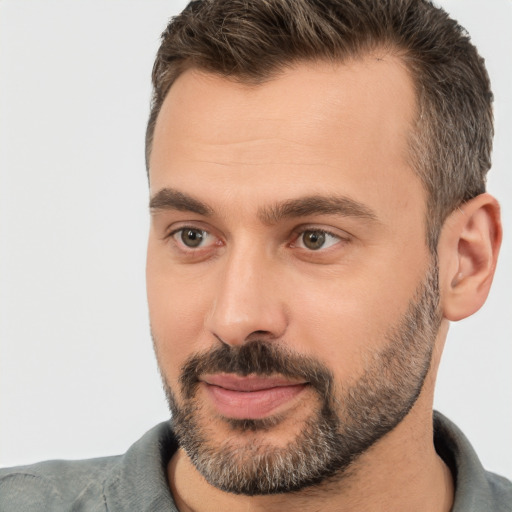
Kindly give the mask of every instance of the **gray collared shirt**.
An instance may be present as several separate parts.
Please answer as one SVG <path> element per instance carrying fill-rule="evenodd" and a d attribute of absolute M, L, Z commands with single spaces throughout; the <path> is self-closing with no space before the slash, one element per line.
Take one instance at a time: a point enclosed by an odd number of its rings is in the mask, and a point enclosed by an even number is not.
<path fill-rule="evenodd" d="M 148 432 L 123 455 L 82 461 L 49 461 L 27 466 L 0 470 L 0 512 L 67 511 L 138 512 L 177 511 L 166 480 L 166 465 L 177 448 L 177 442 L 168 423 L 161 423 Z M 441 414 L 434 413 L 435 447 L 453 472 L 456 486 L 455 500 L 452 512 L 512 512 L 512 483 L 504 478 L 484 470 L 470 443 L 458 428 Z"/>

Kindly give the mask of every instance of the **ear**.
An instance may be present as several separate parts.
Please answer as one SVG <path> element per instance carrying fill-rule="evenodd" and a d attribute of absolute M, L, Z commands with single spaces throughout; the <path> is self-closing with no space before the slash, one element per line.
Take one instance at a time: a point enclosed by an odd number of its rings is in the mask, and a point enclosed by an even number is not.
<path fill-rule="evenodd" d="M 443 226 L 438 244 L 441 302 L 444 317 L 455 322 L 467 317 L 479 310 L 487 298 L 495 271 L 502 235 L 499 204 L 494 197 L 486 193 L 478 196 L 457 208 L 446 220 Z"/>

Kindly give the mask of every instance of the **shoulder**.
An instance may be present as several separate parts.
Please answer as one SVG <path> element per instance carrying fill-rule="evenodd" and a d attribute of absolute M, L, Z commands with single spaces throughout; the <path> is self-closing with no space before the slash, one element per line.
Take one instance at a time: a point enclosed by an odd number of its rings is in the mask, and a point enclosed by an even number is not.
<path fill-rule="evenodd" d="M 505 478 L 485 470 L 469 441 L 458 427 L 440 413 L 434 412 L 434 442 L 439 455 L 451 469 L 455 482 L 455 500 L 452 512 L 512 512 L 512 482 Z"/>
<path fill-rule="evenodd" d="M 32 465 L 5 469 L 0 469 L 0 508 L 1 512 L 18 511 L 47 510 L 57 511 L 62 510 L 68 510 L 74 502 L 82 496 L 94 497 L 97 506 L 92 508 L 99 510 L 106 510 L 102 504 L 102 484 L 106 477 L 119 462 L 120 457 L 108 457 L 104 458 L 79 461 L 68 461 L 60 460 L 43 462 Z"/>
<path fill-rule="evenodd" d="M 512 511 L 512 482 L 501 476 L 490 472 L 486 472 L 486 476 L 490 491 L 490 494 L 494 497 L 492 502 L 496 508 L 492 510 L 508 512 Z"/>
<path fill-rule="evenodd" d="M 32 465 L 5 469 L 0 469 L 0 512 L 33 512 L 41 510 L 55 512 L 71 511 L 103 512 L 108 510 L 129 511 L 176 510 L 167 482 L 165 467 L 178 447 L 176 440 L 168 422 L 163 422 L 149 431 L 129 448 L 125 455 L 78 461 L 68 461 L 60 460 L 43 462 Z"/>

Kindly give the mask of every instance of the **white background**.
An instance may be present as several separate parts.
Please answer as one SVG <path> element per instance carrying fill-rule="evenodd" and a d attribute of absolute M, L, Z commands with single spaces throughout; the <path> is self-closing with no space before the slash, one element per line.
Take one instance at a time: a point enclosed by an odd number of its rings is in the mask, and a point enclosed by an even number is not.
<path fill-rule="evenodd" d="M 2 0 L 0 10 L 0 465 L 7 466 L 51 458 L 83 458 L 124 452 L 145 431 L 168 416 L 150 342 L 144 280 L 145 241 L 147 226 L 147 188 L 144 165 L 144 137 L 150 94 L 150 74 L 160 35 L 169 17 L 185 6 L 185 1 L 139 0 L 88 0 L 60 1 Z M 488 188 L 502 203 L 506 233 L 501 260 L 489 302 L 476 316 L 452 326 L 440 373 L 436 405 L 465 431 L 487 467 L 512 478 L 512 185 L 512 0 L 454 0 L 441 2 L 469 30 L 487 63 L 495 91 L 496 131 L 494 162 Z"/>

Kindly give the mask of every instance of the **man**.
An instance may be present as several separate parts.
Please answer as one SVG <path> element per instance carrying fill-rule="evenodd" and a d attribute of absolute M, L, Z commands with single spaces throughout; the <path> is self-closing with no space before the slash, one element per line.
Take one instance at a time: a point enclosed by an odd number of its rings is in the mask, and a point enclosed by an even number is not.
<path fill-rule="evenodd" d="M 510 510 L 512 487 L 506 480 L 484 471 L 464 435 L 444 417 L 431 414 L 435 377 L 450 321 L 470 316 L 485 302 L 494 272 L 501 236 L 498 204 L 485 190 L 485 175 L 489 168 L 492 130 L 491 92 L 484 65 L 463 31 L 441 11 L 424 1 L 277 0 L 249 1 L 194 2 L 167 27 L 153 71 L 154 96 L 146 140 L 151 216 L 147 267 L 148 297 L 155 350 L 172 414 L 172 425 L 158 425 L 121 457 L 71 463 L 53 462 L 1 472 L 0 501 L 3 510 L 73 509 L 142 510 L 434 510 L 439 511 Z"/>

